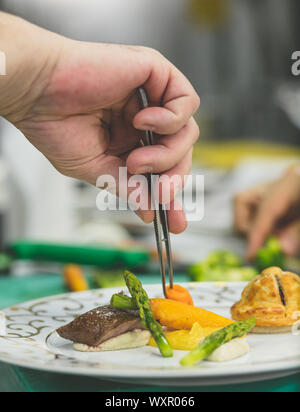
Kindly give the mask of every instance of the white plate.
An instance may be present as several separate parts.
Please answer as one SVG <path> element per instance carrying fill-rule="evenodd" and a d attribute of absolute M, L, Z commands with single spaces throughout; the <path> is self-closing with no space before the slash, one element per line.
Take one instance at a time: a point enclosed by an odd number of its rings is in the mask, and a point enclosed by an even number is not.
<path fill-rule="evenodd" d="M 186 352 L 176 351 L 172 359 L 163 359 L 155 348 L 147 347 L 116 352 L 94 353 L 81 353 L 73 351 L 71 343 L 59 337 L 55 331 L 59 327 L 68 323 L 75 317 L 101 305 L 108 304 L 112 294 L 120 291 L 120 289 L 101 290 L 55 296 L 18 305 L 4 310 L 7 325 L 6 336 L 0 336 L 0 361 L 28 368 L 59 373 L 98 377 L 106 380 L 132 382 L 148 384 L 182 386 L 210 385 L 243 383 L 275 378 L 290 375 L 300 370 L 300 337 L 291 334 L 281 335 L 250 335 L 248 340 L 252 349 L 250 354 L 232 362 L 217 364 L 218 363 L 203 362 L 192 368 L 181 368 L 179 362 Z M 240 297 L 244 284 L 227 284 L 203 283 L 184 285 L 190 290 L 196 305 L 229 317 L 230 308 Z M 161 285 L 146 286 L 149 297 L 161 297 Z"/>

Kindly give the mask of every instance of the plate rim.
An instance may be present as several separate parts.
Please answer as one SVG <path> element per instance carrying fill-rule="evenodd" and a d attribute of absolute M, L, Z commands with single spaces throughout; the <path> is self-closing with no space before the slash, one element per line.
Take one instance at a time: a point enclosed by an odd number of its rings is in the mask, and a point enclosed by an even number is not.
<path fill-rule="evenodd" d="M 207 378 L 223 378 L 227 377 L 229 378 L 245 376 L 246 377 L 263 375 L 277 373 L 291 372 L 291 374 L 296 373 L 300 370 L 300 359 L 296 364 L 294 360 L 283 362 L 281 367 L 278 367 L 277 363 L 272 363 L 273 366 L 267 369 L 265 368 L 265 364 L 256 367 L 246 373 L 242 370 L 244 365 L 240 365 L 235 367 L 232 366 L 230 370 L 233 373 L 228 373 L 228 369 L 217 369 L 213 368 L 209 369 L 205 369 L 205 373 L 201 375 L 201 369 L 184 369 L 160 370 L 156 371 L 146 370 L 140 371 L 134 370 L 134 374 L 128 370 L 107 370 L 84 368 L 77 368 L 65 366 L 64 367 L 48 366 L 38 363 L 34 364 L 30 364 L 27 362 L 10 360 L 6 360 L 0 356 L 0 362 L 19 367 L 38 371 L 81 376 L 86 376 L 102 378 L 129 379 L 155 379 L 160 380 L 195 379 L 201 380 Z M 173 376 L 169 376 L 171 372 Z"/>

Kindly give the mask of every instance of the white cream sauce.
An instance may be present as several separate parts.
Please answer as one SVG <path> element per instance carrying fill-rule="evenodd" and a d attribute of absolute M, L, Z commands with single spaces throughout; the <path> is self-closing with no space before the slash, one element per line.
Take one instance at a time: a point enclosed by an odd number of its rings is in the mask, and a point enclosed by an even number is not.
<path fill-rule="evenodd" d="M 119 336 L 106 341 L 96 347 L 91 347 L 87 345 L 75 343 L 73 344 L 74 350 L 81 352 L 93 352 L 112 351 L 116 351 L 120 350 L 137 348 L 142 347 L 148 345 L 151 337 L 151 333 L 147 330 L 142 330 L 138 329 L 126 333 Z"/>
<path fill-rule="evenodd" d="M 235 339 L 223 345 L 215 351 L 213 353 L 208 359 L 208 361 L 217 362 L 224 362 L 233 360 L 245 355 L 249 353 L 250 351 L 250 347 L 248 343 L 245 339 Z"/>

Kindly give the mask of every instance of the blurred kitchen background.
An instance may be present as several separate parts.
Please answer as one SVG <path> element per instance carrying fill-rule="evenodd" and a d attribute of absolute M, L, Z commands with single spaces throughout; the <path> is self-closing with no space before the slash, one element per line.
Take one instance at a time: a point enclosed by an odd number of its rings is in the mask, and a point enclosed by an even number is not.
<path fill-rule="evenodd" d="M 293 51 L 299 50 L 300 28 L 299 22 L 300 0 L 108 0 L 0 0 L 1 9 L 21 16 L 41 26 L 79 40 L 141 45 L 158 49 L 186 74 L 194 85 L 202 99 L 202 105 L 197 117 L 201 130 L 201 137 L 194 155 L 194 173 L 204 173 L 206 182 L 205 197 L 206 212 L 203 222 L 192 222 L 184 235 L 172 237 L 173 247 L 179 261 L 192 262 L 206 256 L 211 250 L 226 248 L 243 255 L 245 242 L 233 233 L 232 200 L 235 193 L 258 183 L 278 177 L 287 166 L 300 159 L 300 78 L 293 77 L 291 71 Z M 59 175 L 14 127 L 1 120 L 0 204 L 1 208 L 0 236 L 2 245 L 16 239 L 25 239 L 107 244 L 128 247 L 134 242 L 154 247 L 153 228 L 142 223 L 130 212 L 100 213 L 96 208 L 97 189 Z"/>

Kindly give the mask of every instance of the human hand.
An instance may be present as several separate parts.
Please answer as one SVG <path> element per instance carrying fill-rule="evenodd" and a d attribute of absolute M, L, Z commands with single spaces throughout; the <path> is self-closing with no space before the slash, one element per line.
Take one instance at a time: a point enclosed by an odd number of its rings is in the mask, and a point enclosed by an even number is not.
<path fill-rule="evenodd" d="M 171 176 L 176 175 L 184 176 L 189 174 L 192 162 L 193 146 L 199 135 L 199 129 L 193 117 L 199 106 L 199 98 L 189 81 L 166 59 L 156 51 L 148 48 L 78 42 L 58 36 L 18 19 L 18 50 L 27 43 L 27 50 L 23 51 L 16 68 L 12 65 L 8 68 L 7 84 L 1 86 L 5 91 L 6 99 L 0 103 L 0 113 L 18 127 L 33 145 L 42 152 L 58 171 L 65 175 L 79 179 L 95 185 L 99 176 L 110 174 L 118 181 L 119 168 L 127 166 L 129 175 L 144 174 L 148 172 Z M 185 215 L 174 199 L 176 193 L 170 193 L 171 204 L 169 214 L 170 232 L 181 233 L 186 227 Z M 139 147 L 141 131 L 152 129 L 157 137 L 157 145 L 150 147 Z M 147 91 L 151 107 L 139 112 L 136 89 L 143 85 Z M 137 212 L 144 221 L 151 222 L 154 216 L 152 210 L 141 210 Z M 0 49 L 7 47 L 8 37 L 5 41 L 0 41 Z M 0 21 L 6 16 L 3 12 L 0 16 Z M 10 48 L 7 52 L 9 61 Z M 24 96 L 24 100 L 17 97 Z"/>
<path fill-rule="evenodd" d="M 282 178 L 274 182 L 268 183 L 246 191 L 237 195 L 235 202 L 235 224 L 238 231 L 248 237 L 248 255 L 249 259 L 253 259 L 258 251 L 263 245 L 267 237 L 271 234 L 275 234 L 280 241 L 284 252 L 288 255 L 297 255 L 300 250 L 300 167 L 296 166 L 289 169 Z"/>

